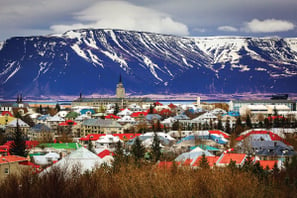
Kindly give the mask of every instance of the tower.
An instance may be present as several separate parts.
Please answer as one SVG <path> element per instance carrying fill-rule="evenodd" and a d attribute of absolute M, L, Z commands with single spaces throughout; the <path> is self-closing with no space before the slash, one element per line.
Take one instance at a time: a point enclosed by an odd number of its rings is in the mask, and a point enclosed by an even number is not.
<path fill-rule="evenodd" d="M 125 89 L 122 82 L 122 78 L 120 74 L 119 83 L 117 84 L 116 91 L 116 97 L 119 98 L 125 98 Z"/>

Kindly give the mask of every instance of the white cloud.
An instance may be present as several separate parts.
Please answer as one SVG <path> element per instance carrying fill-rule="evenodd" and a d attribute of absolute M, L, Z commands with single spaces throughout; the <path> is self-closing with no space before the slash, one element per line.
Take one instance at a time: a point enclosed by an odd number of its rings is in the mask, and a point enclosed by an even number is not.
<path fill-rule="evenodd" d="M 217 28 L 219 31 L 232 32 L 236 32 L 239 30 L 237 28 L 230 26 L 220 26 Z"/>
<path fill-rule="evenodd" d="M 295 28 L 295 25 L 292 23 L 288 21 L 283 20 L 271 19 L 267 19 L 262 21 L 257 19 L 253 19 L 252 21 L 245 23 L 243 30 L 243 31 L 247 32 L 258 33 L 262 33 L 279 32 L 283 32 L 287 31 L 292 30 Z"/>
<path fill-rule="evenodd" d="M 181 35 L 189 35 L 188 27 L 186 25 L 176 21 L 167 14 L 152 9 L 139 6 L 123 1 L 105 1 L 103 2 L 99 2 L 84 10 L 75 14 L 74 17 L 77 21 L 77 23 L 68 25 L 69 24 L 52 25 L 51 29 L 57 33 L 62 33 L 66 31 L 71 29 L 90 28 L 113 28 L 131 30 L 145 31 L 161 33 Z"/>

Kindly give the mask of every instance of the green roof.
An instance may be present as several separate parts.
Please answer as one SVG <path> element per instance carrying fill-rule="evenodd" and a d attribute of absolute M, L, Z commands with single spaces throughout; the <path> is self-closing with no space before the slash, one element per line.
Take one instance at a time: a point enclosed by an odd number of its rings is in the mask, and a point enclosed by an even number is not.
<path fill-rule="evenodd" d="M 80 144 L 76 143 L 43 143 L 45 144 L 41 144 L 40 146 L 49 147 L 56 149 L 77 149 L 77 145 L 79 149 L 81 147 L 83 147 Z"/>
<path fill-rule="evenodd" d="M 199 145 L 198 146 L 198 147 L 199 147 L 204 150 L 213 151 L 221 151 L 219 149 L 208 145 L 201 144 Z M 194 146 L 193 146 L 189 149 L 191 150 L 195 149 L 197 146 Z"/>

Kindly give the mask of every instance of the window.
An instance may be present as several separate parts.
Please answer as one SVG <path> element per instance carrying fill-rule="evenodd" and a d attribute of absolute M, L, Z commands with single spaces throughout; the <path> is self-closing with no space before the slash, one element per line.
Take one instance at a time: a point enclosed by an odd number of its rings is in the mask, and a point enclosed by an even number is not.
<path fill-rule="evenodd" d="M 4 171 L 5 174 L 9 174 L 9 168 L 5 168 Z"/>

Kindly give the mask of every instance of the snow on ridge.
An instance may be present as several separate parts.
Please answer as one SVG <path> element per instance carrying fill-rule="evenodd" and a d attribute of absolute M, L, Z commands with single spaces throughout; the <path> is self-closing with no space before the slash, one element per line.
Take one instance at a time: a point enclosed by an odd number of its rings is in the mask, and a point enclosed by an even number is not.
<path fill-rule="evenodd" d="M 295 51 L 296 53 L 297 51 L 297 38 L 286 38 L 283 40 L 287 43 L 291 50 Z"/>
<path fill-rule="evenodd" d="M 89 59 L 86 55 L 82 49 L 79 49 L 81 48 L 77 45 L 79 44 L 75 44 L 70 47 L 76 52 L 77 56 L 78 55 L 84 59 L 88 61 L 89 61 Z"/>
<path fill-rule="evenodd" d="M 99 49 L 95 40 L 94 34 L 93 31 L 90 31 L 90 35 L 92 36 L 86 37 L 85 36 L 84 42 L 89 46 L 95 49 Z"/>
<path fill-rule="evenodd" d="M 16 62 L 17 61 L 14 61 L 5 65 L 6 69 L 2 72 L 0 73 L 0 77 L 1 76 L 9 72 Z"/>
<path fill-rule="evenodd" d="M 129 68 L 128 64 L 127 63 L 122 57 L 117 57 L 119 56 L 115 53 L 113 54 L 108 51 L 101 50 L 101 52 L 111 59 L 111 60 L 116 62 L 119 63 L 121 68 L 125 71 Z"/>
<path fill-rule="evenodd" d="M 39 67 L 40 65 L 40 68 L 36 76 L 33 80 L 34 81 L 36 81 L 39 77 L 42 71 L 43 74 L 47 72 L 48 70 L 49 69 L 44 70 L 46 67 L 47 62 L 40 62 Z"/>
<path fill-rule="evenodd" d="M 72 39 L 78 39 L 78 41 L 81 37 L 81 33 L 73 30 L 69 31 L 68 31 L 62 35 L 64 36 L 62 37 L 66 37 Z"/>
<path fill-rule="evenodd" d="M 18 65 L 17 69 L 16 67 L 15 69 L 7 78 L 3 83 L 4 84 L 12 77 L 17 73 L 20 68 L 21 68 L 19 64 Z"/>
<path fill-rule="evenodd" d="M 149 67 L 150 71 L 154 76 L 155 78 L 162 82 L 164 81 L 160 78 L 158 76 L 155 70 L 155 68 L 159 69 L 160 70 L 159 66 L 151 61 L 148 57 L 144 56 L 143 55 L 143 60 L 145 64 Z"/>
<path fill-rule="evenodd" d="M 92 63 L 99 65 L 103 68 L 104 68 L 103 64 L 101 62 L 103 61 L 101 60 L 95 55 L 91 52 L 92 51 L 88 49 L 87 51 L 89 56 L 91 59 Z"/>
<path fill-rule="evenodd" d="M 0 52 L 4 46 L 5 42 L 0 42 Z"/>

